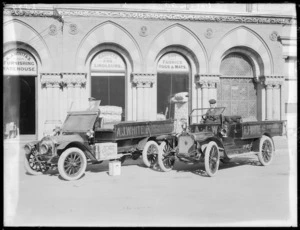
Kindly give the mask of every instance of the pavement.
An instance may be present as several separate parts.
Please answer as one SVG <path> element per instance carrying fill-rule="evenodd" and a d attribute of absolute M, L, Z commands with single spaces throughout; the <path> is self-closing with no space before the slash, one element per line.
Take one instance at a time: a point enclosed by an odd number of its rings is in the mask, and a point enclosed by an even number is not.
<path fill-rule="evenodd" d="M 136 161 L 128 160 L 121 168 L 121 176 L 108 176 L 108 161 L 98 165 L 90 165 L 82 178 L 76 181 L 65 181 L 59 176 L 57 171 L 52 171 L 47 174 L 39 176 L 31 176 L 26 173 L 23 165 L 24 153 L 21 147 L 28 141 L 4 141 L 4 226 L 297 226 L 297 185 L 297 152 L 295 141 L 282 137 L 274 138 L 276 154 L 272 164 L 266 167 L 259 166 L 256 156 L 235 159 L 228 164 L 221 164 L 218 174 L 214 177 L 206 177 L 203 164 L 189 165 L 177 162 L 171 172 L 165 173 L 156 168 L 150 169 L 144 167 L 141 158 Z"/>

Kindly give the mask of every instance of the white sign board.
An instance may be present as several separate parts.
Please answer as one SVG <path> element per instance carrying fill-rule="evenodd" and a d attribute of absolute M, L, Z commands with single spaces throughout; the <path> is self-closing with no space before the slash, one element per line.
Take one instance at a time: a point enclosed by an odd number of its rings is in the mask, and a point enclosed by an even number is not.
<path fill-rule="evenodd" d="M 28 52 L 20 50 L 14 50 L 12 51 L 11 51 L 6 54 L 5 55 L 3 59 L 3 69 L 4 75 L 37 75 L 37 66 L 35 61 L 33 57 Z"/>
<path fill-rule="evenodd" d="M 125 65 L 123 60 L 122 60 L 120 56 L 113 52 L 108 51 L 104 51 L 104 52 L 99 53 L 93 60 L 91 64 L 91 71 L 94 72 L 125 72 Z"/>
<path fill-rule="evenodd" d="M 176 53 L 169 53 L 165 55 L 159 60 L 157 70 L 159 72 L 189 72 L 189 67 L 187 61 L 180 55 Z"/>

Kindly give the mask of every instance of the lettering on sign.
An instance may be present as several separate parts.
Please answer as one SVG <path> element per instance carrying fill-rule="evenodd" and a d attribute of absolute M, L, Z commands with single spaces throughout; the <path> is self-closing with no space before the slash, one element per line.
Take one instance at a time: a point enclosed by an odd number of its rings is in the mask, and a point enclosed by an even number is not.
<path fill-rule="evenodd" d="M 178 72 L 187 72 L 189 71 L 189 67 L 187 62 L 186 61 L 181 55 L 174 53 L 170 53 L 165 55 L 160 59 L 160 60 L 158 64 L 158 68 L 157 70 L 161 72 L 173 72 L 171 71 Z"/>
<path fill-rule="evenodd" d="M 3 69 L 4 75 L 36 75 L 37 73 L 37 68 L 36 63 L 33 57 L 28 53 L 24 51 L 18 50 L 13 50 L 15 51 L 11 51 L 4 56 L 3 61 Z"/>
<path fill-rule="evenodd" d="M 125 70 L 125 65 L 123 61 L 120 56 L 113 52 L 106 51 L 98 54 L 93 60 L 91 64 L 91 71 L 102 72 L 108 71 L 109 72 L 124 72 Z"/>
<path fill-rule="evenodd" d="M 150 133 L 149 127 L 144 125 L 140 125 L 140 126 L 122 126 L 117 128 L 117 137 L 125 137 L 134 136 L 149 135 Z"/>

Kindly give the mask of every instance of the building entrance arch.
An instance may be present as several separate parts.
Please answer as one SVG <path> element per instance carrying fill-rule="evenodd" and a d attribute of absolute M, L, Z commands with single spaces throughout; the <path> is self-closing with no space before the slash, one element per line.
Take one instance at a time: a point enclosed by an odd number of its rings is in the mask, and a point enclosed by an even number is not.
<path fill-rule="evenodd" d="M 20 49 L 14 49 L 4 53 L 3 59 L 3 69 L 4 77 L 3 81 L 4 85 L 4 133 L 5 138 L 11 138 L 20 135 L 36 135 L 36 87 L 37 67 L 37 63 L 33 56 L 28 51 Z"/>

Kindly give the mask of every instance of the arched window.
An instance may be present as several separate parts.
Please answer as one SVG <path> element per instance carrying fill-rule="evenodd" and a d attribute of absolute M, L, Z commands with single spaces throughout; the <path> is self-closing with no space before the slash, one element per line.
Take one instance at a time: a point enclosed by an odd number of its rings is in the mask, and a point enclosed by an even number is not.
<path fill-rule="evenodd" d="M 159 60 L 157 70 L 157 113 L 163 114 L 168 118 L 174 118 L 174 104 L 171 103 L 171 99 L 176 93 L 183 92 L 189 92 L 189 66 L 187 62 L 184 57 L 177 53 L 173 52 L 166 54 Z"/>
<path fill-rule="evenodd" d="M 91 63 L 91 96 L 101 101 L 101 105 L 110 105 L 122 107 L 122 120 L 125 120 L 125 75 L 126 71 L 125 64 L 122 58 L 116 53 L 112 51 L 104 51 L 97 54 L 93 59 Z"/>
<path fill-rule="evenodd" d="M 226 107 L 224 115 L 240 115 L 246 120 L 257 120 L 257 98 L 256 85 L 254 81 L 254 74 L 255 70 L 249 59 L 244 55 L 240 53 L 231 53 L 224 57 L 221 63 L 220 70 L 221 76 L 219 85 L 217 91 L 218 106 L 222 106 Z"/>

